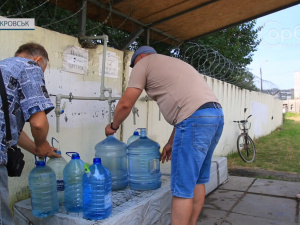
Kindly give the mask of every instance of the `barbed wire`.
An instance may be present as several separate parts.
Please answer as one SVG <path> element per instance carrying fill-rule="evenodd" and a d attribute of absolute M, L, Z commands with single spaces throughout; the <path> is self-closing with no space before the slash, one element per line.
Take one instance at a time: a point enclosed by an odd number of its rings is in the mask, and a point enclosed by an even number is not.
<path fill-rule="evenodd" d="M 198 71 L 200 73 L 207 76 L 218 79 L 245 89 L 254 90 L 273 95 L 279 91 L 279 87 L 270 81 L 264 80 L 250 72 L 247 68 L 241 68 L 225 57 L 216 50 L 208 46 L 198 43 L 193 42 L 189 42 L 187 48 L 180 55 L 178 51 L 183 51 L 180 49 L 175 49 L 174 55 L 180 57 L 184 61 L 194 66 Z"/>
<path fill-rule="evenodd" d="M 46 25 L 41 26 L 44 28 L 57 23 L 64 21 L 71 18 L 72 17 L 76 15 L 81 11 L 82 11 L 82 10 L 85 6 L 87 3 L 86 1 L 79 10 L 71 15 L 67 17 L 57 21 L 50 23 Z"/>
<path fill-rule="evenodd" d="M 0 9 L 6 4 L 9 0 L 7 0 L 1 5 Z"/>
<path fill-rule="evenodd" d="M 55 5 L 54 15 L 53 16 L 51 21 L 49 22 L 52 23 L 55 21 L 57 12 L 57 6 L 58 8 L 57 3 L 58 0 L 56 0 Z M 41 13 L 39 17 L 42 15 Z"/>
<path fill-rule="evenodd" d="M 29 10 L 23 12 L 23 11 L 20 12 L 16 14 L 10 15 L 5 16 L 9 18 L 11 17 L 14 17 L 22 15 L 35 10 L 39 8 L 49 2 L 49 0 L 46 1 L 36 7 L 33 8 Z"/>

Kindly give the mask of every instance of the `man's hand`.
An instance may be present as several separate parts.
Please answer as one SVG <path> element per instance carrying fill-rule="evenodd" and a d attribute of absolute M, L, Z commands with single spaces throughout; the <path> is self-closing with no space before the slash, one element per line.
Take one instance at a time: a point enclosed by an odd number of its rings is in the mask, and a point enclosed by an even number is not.
<path fill-rule="evenodd" d="M 116 131 L 116 130 L 111 129 L 111 124 L 108 124 L 105 129 L 105 135 L 107 136 L 112 135 L 117 132 Z"/>
<path fill-rule="evenodd" d="M 61 156 L 61 155 L 56 153 L 54 150 L 58 150 L 57 149 L 49 145 L 48 141 L 46 141 L 38 146 L 36 146 L 36 155 L 40 157 L 45 156 L 49 157 L 53 157 L 60 158 Z"/>
<path fill-rule="evenodd" d="M 113 124 L 113 128 L 117 129 L 128 116 L 130 113 L 135 103 L 142 92 L 142 90 L 137 88 L 127 88 L 123 95 L 120 99 L 118 103 L 114 112 L 114 116 L 112 126 Z M 111 124 L 108 124 L 105 129 L 105 132 L 106 136 L 112 135 L 113 134 L 117 131 L 111 128 Z"/>
<path fill-rule="evenodd" d="M 163 164 L 166 160 L 167 163 L 170 159 L 171 160 L 172 149 L 172 145 L 168 143 L 168 144 L 165 145 L 162 152 L 160 158 L 160 162 L 161 160 Z"/>

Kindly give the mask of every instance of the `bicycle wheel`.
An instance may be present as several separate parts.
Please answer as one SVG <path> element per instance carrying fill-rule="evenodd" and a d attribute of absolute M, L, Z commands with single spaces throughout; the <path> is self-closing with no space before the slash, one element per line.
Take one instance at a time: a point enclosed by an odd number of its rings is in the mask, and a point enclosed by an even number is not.
<path fill-rule="evenodd" d="M 253 162 L 255 158 L 256 154 L 256 151 L 255 146 L 253 141 L 248 135 L 244 134 L 240 134 L 238 137 L 237 142 L 237 146 L 238 152 L 241 158 L 244 162 Z"/>

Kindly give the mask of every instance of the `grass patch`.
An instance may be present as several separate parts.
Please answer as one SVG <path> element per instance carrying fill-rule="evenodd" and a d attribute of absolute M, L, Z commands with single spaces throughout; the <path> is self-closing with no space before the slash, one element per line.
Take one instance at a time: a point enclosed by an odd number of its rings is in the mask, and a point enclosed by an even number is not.
<path fill-rule="evenodd" d="M 300 173 L 300 113 L 285 113 L 282 127 L 278 128 L 269 135 L 260 138 L 254 141 L 256 148 L 256 157 L 254 162 L 250 163 L 246 163 L 242 161 L 237 152 L 227 156 L 228 160 L 228 169 L 241 168 L 249 168 L 256 169 L 256 168 L 268 170 L 288 172 Z"/>

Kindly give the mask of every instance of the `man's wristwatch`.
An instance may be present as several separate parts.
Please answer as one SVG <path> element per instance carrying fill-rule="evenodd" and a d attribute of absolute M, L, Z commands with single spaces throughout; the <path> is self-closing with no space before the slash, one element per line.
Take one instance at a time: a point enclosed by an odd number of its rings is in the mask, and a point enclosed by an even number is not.
<path fill-rule="evenodd" d="M 113 127 L 113 121 L 110 125 L 110 128 L 113 130 L 117 131 L 119 128 L 120 127 L 114 128 Z"/>

